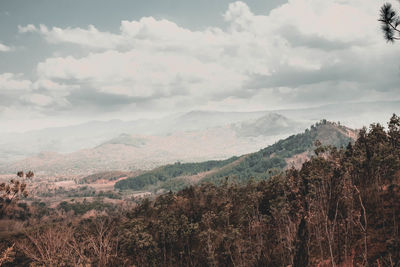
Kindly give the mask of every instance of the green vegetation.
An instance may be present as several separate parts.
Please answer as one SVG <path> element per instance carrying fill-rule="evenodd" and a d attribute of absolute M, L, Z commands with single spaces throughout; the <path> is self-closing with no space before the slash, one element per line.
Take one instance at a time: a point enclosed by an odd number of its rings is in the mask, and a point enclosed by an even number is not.
<path fill-rule="evenodd" d="M 107 190 L 109 191 L 96 191 L 96 189 L 87 185 L 83 186 L 82 186 L 75 188 L 70 188 L 60 187 L 49 189 L 45 192 L 41 192 L 36 194 L 37 196 L 44 197 L 65 197 L 69 198 L 74 197 L 78 198 L 83 197 L 107 197 L 111 199 L 121 199 L 121 194 L 118 193 L 113 191 Z"/>
<path fill-rule="evenodd" d="M 100 198 L 101 199 L 96 199 L 92 201 L 88 201 L 85 199 L 81 202 L 70 202 L 64 201 L 59 204 L 58 207 L 59 210 L 63 210 L 65 212 L 73 211 L 75 215 L 82 215 L 91 210 L 100 211 L 108 210 L 113 208 L 115 206 L 114 205 L 107 203 L 106 203 Z"/>
<path fill-rule="evenodd" d="M 238 181 L 243 182 L 251 178 L 258 180 L 267 179 L 278 172 L 283 170 L 287 165 L 286 159 L 299 154 L 306 152 L 311 155 L 315 147 L 314 145 L 317 140 L 324 145 L 329 145 L 337 147 L 342 147 L 353 141 L 345 133 L 348 129 L 335 123 L 322 120 L 321 122 L 314 125 L 303 133 L 291 136 L 257 152 L 244 156 L 242 160 L 228 168 L 218 171 L 212 175 L 208 175 L 203 181 L 217 182 L 226 177 L 231 177 Z"/>
<path fill-rule="evenodd" d="M 88 184 L 96 182 L 100 180 L 113 181 L 117 180 L 120 178 L 132 175 L 132 173 L 119 171 L 110 171 L 106 172 L 103 172 L 97 173 L 87 176 L 83 178 L 78 182 L 81 184 Z"/>
<path fill-rule="evenodd" d="M 238 157 L 233 157 L 227 160 L 219 161 L 208 161 L 200 163 L 182 163 L 178 162 L 174 164 L 167 165 L 145 173 L 135 177 L 131 177 L 124 180 L 118 181 L 115 185 L 115 189 L 124 189 L 141 190 L 146 189 L 146 187 L 160 183 L 167 182 L 172 185 L 174 182 L 170 181 L 171 179 L 176 178 L 182 176 L 188 176 L 195 175 L 199 173 L 208 171 L 213 169 L 222 167 L 235 161 Z M 174 190 L 176 186 L 172 186 Z M 165 185 L 167 187 L 169 186 Z"/>
<path fill-rule="evenodd" d="M 338 147 L 343 147 L 353 140 L 346 135 L 348 129 L 335 123 L 324 120 L 312 126 L 303 133 L 291 136 L 257 152 L 246 155 L 239 158 L 235 157 L 222 161 L 209 161 L 201 163 L 178 163 L 161 167 L 138 176 L 129 178 L 125 180 L 120 181 L 115 184 L 116 189 L 146 190 L 151 189 L 155 190 L 160 189 L 178 191 L 194 183 L 189 179 L 184 177 L 198 174 L 213 170 L 211 174 L 205 174 L 201 181 L 219 183 L 226 177 L 230 177 L 239 182 L 244 182 L 251 178 L 258 180 L 266 179 L 282 171 L 287 165 L 286 159 L 304 152 L 308 152 L 311 155 L 314 148 L 314 144 L 318 139 L 322 145 L 330 145 Z"/>

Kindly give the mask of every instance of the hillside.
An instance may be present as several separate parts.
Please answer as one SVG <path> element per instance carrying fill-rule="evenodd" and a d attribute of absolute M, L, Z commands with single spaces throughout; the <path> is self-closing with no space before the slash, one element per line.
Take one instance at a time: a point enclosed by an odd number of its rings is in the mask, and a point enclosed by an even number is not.
<path fill-rule="evenodd" d="M 107 171 L 109 172 L 105 172 L 95 173 L 91 175 L 86 176 L 79 180 L 80 185 L 81 184 L 87 184 L 105 182 L 110 182 L 125 178 L 131 176 L 141 174 L 137 172 L 133 172 L 113 171 Z"/>
<path fill-rule="evenodd" d="M 260 150 L 260 151 L 243 156 L 244 160 L 228 169 L 219 170 L 212 174 L 205 177 L 203 181 L 215 181 L 228 176 L 240 181 L 242 181 L 251 177 L 257 179 L 264 179 L 269 177 L 278 171 L 288 167 L 296 166 L 301 167 L 301 164 L 312 156 L 315 142 L 319 140 L 323 146 L 327 146 L 344 147 L 350 142 L 354 141 L 357 135 L 356 131 L 332 122 L 324 120 L 312 126 L 303 133 L 291 136 L 272 145 Z M 300 162 L 295 161 L 300 158 Z"/>
<path fill-rule="evenodd" d="M 208 161 L 200 163 L 182 163 L 178 162 L 174 164 L 170 164 L 145 173 L 138 176 L 134 176 L 127 179 L 122 180 L 116 183 L 115 188 L 121 189 L 125 189 L 140 190 L 150 186 L 157 186 L 164 189 L 170 189 L 171 185 L 174 185 L 174 189 L 180 188 L 190 181 L 182 179 L 173 179 L 176 178 L 185 177 L 189 177 L 200 173 L 207 172 L 213 169 L 217 169 L 236 161 L 239 158 L 235 157 L 226 160 L 220 161 Z"/>
<path fill-rule="evenodd" d="M 163 189 L 178 190 L 182 188 L 186 185 L 192 184 L 193 180 L 202 181 L 217 182 L 226 177 L 230 177 L 238 181 L 243 181 L 250 178 L 259 179 L 265 179 L 278 172 L 286 168 L 293 166 L 298 167 L 313 154 L 314 144 L 318 139 L 322 145 L 329 145 L 337 147 L 341 147 L 345 146 L 356 138 L 357 132 L 348 128 L 326 120 L 322 120 L 321 122 L 314 125 L 300 134 L 293 135 L 274 144 L 258 151 L 254 153 L 244 155 L 238 158 L 233 158 L 223 161 L 208 162 L 187 164 L 178 164 L 168 165 L 143 174 L 137 177 L 131 177 L 115 184 L 115 189 L 131 189 L 136 190 Z M 193 177 L 197 174 L 197 178 Z"/>

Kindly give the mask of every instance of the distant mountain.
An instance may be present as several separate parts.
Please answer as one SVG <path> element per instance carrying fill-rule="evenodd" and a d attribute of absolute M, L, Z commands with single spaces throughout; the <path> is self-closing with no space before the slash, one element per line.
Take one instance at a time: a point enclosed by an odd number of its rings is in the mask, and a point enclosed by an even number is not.
<path fill-rule="evenodd" d="M 124 121 L 120 120 L 100 121 L 93 121 L 77 125 L 62 127 L 49 128 L 21 133 L 13 133 L 1 132 L 6 129 L 0 129 L 0 166 L 3 165 L 34 156 L 43 151 L 50 151 L 58 153 L 70 153 L 99 146 L 124 133 L 131 135 L 154 136 L 164 136 L 178 132 L 207 130 L 211 128 L 228 126 L 233 128 L 240 137 L 256 137 L 259 133 L 263 136 L 291 134 L 295 133 L 321 118 L 325 118 L 331 121 L 339 121 L 343 124 L 353 127 L 360 128 L 372 121 L 385 123 L 387 118 L 391 116 L 393 112 L 400 113 L 400 101 L 347 103 L 326 105 L 310 108 L 288 109 L 252 112 L 229 112 L 207 111 L 194 111 L 166 116 L 162 118 Z M 273 119 L 274 113 L 284 117 L 291 121 L 285 126 L 285 120 L 278 119 L 276 124 Z M 302 124 L 294 129 L 290 129 L 297 124 Z M 262 121 L 262 116 L 266 121 Z"/>
<path fill-rule="evenodd" d="M 338 124 L 333 122 L 323 120 L 312 126 L 301 134 L 293 135 L 261 150 L 257 152 L 244 155 L 238 158 L 234 157 L 227 160 L 198 163 L 191 163 L 167 165 L 140 175 L 131 177 L 115 184 L 115 189 L 150 190 L 164 189 L 167 190 L 178 190 L 188 185 L 202 181 L 217 182 L 226 177 L 230 177 L 238 181 L 244 181 L 251 178 L 260 179 L 265 179 L 282 170 L 291 166 L 298 167 L 313 154 L 315 141 L 319 140 L 322 145 L 330 145 L 338 147 L 342 147 L 355 140 L 357 136 L 357 131 Z"/>
<path fill-rule="evenodd" d="M 60 153 L 71 153 L 83 149 L 89 149 L 103 144 L 113 139 L 121 138 L 121 134 L 126 133 L 129 135 L 159 136 L 171 134 L 178 132 L 207 130 L 206 129 L 225 126 L 235 123 L 260 117 L 268 113 L 267 111 L 259 112 L 225 112 L 203 111 L 194 111 L 186 113 L 177 114 L 158 119 L 147 119 L 127 121 L 116 120 L 104 121 L 93 121 L 82 124 L 63 127 L 48 128 L 20 133 L 0 133 L 0 163 L 7 163 L 36 155 L 41 152 L 46 151 L 50 151 Z"/>
<path fill-rule="evenodd" d="M 286 117 L 276 113 L 269 113 L 254 120 L 246 121 L 239 123 L 233 125 L 233 127 L 238 134 L 238 135 L 246 137 L 268 136 L 272 136 L 287 133 L 292 133 L 298 131 L 299 125 L 301 128 L 301 124 L 293 120 L 291 120 Z"/>
<path fill-rule="evenodd" d="M 234 124 L 241 122 L 257 119 L 270 113 L 269 111 L 249 112 L 228 112 L 206 111 L 192 111 L 187 113 L 177 116 L 174 120 L 172 127 L 179 127 L 185 131 L 212 128 L 219 126 L 229 125 Z"/>
<path fill-rule="evenodd" d="M 185 162 L 196 162 L 208 160 L 218 160 L 255 151 L 289 135 L 300 131 L 302 124 L 277 114 L 259 113 L 229 113 L 207 112 L 194 112 L 170 118 L 168 131 L 163 134 L 152 135 L 148 134 L 122 133 L 102 142 L 94 147 L 80 150 L 70 153 L 63 154 L 54 152 L 42 152 L 34 156 L 8 163 L 0 167 L 0 172 L 11 173 L 21 169 L 32 169 L 36 173 L 46 175 L 86 175 L 99 172 L 110 171 L 117 171 L 148 170 L 163 165 L 178 161 Z M 153 124 L 152 128 L 159 128 L 159 124 Z M 116 128 L 120 122 L 114 122 Z M 222 119 L 226 117 L 226 122 Z M 246 127 L 250 128 L 245 131 Z"/>
<path fill-rule="evenodd" d="M 107 141 L 100 145 L 115 144 L 119 144 L 137 147 L 142 147 L 146 145 L 146 139 L 137 137 L 124 133 L 117 137 Z"/>

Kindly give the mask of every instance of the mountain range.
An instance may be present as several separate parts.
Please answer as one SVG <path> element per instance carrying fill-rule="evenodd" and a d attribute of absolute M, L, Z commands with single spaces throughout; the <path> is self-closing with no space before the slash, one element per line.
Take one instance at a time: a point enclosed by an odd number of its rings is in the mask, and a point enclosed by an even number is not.
<path fill-rule="evenodd" d="M 339 121 L 343 124 L 358 127 L 366 125 L 365 121 L 384 121 L 393 111 L 397 111 L 400 104 L 398 100 L 388 102 L 348 103 L 341 106 L 336 104 L 304 109 L 290 109 L 273 111 L 242 112 L 194 111 L 171 115 L 158 119 L 94 121 L 78 125 L 30 131 L 23 133 L 14 133 L 0 132 L 0 173 L 12 173 L 21 169 L 31 169 L 44 175 L 56 175 L 60 174 L 85 175 L 106 171 L 122 170 L 126 171 L 139 170 L 149 170 L 156 167 L 176 162 L 198 162 L 208 160 L 219 160 L 253 152 L 272 144 L 278 140 L 300 132 L 320 118 L 325 118 L 331 121 Z M 386 107 L 378 113 L 374 112 L 374 106 Z"/>
<path fill-rule="evenodd" d="M 278 114 L 267 112 L 233 113 L 211 112 L 202 112 L 196 111 L 158 121 L 138 121 L 132 122 L 112 121 L 107 123 L 103 122 L 94 122 L 79 126 L 69 127 L 62 129 L 55 128 L 36 132 L 27 139 L 19 143 L 17 137 L 14 142 L 18 152 L 30 140 L 37 144 L 42 144 L 43 148 L 33 147 L 32 155 L 21 159 L 17 157 L 5 159 L 0 167 L 0 171 L 4 173 L 12 173 L 21 169 L 33 169 L 36 173 L 45 175 L 82 174 L 90 174 L 95 172 L 121 170 L 148 170 L 162 165 L 178 161 L 187 162 L 222 159 L 255 151 L 279 139 L 300 131 L 305 127 L 304 123 L 290 119 Z M 3 148 L 3 152 L 8 151 L 7 157 L 13 152 Z M 35 142 L 33 138 L 39 138 L 42 142 Z M 45 150 L 49 144 L 53 149 Z M 77 149 L 84 144 L 87 148 Z M 71 141 L 74 145 L 68 146 Z M 46 139 L 48 135 L 52 137 Z"/>

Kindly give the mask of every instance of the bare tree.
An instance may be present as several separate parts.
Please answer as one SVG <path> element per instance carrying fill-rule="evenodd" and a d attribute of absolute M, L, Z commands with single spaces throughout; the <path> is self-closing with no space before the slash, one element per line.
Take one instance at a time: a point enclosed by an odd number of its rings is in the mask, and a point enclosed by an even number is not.
<path fill-rule="evenodd" d="M 34 263 L 45 266 L 77 266 L 88 262 L 80 251 L 80 245 L 74 237 L 74 229 L 71 227 L 62 225 L 55 227 L 48 227 L 44 229 L 37 229 L 37 230 L 25 233 L 26 238 L 16 243 L 17 248 L 28 258 L 32 260 Z"/>
<path fill-rule="evenodd" d="M 113 225 L 113 223 L 110 219 L 106 218 L 97 218 L 90 227 L 92 229 L 87 229 L 84 234 L 86 241 L 87 246 L 91 251 L 91 256 L 93 256 L 93 260 L 97 266 L 110 266 L 114 260 L 118 257 L 118 233 Z"/>

